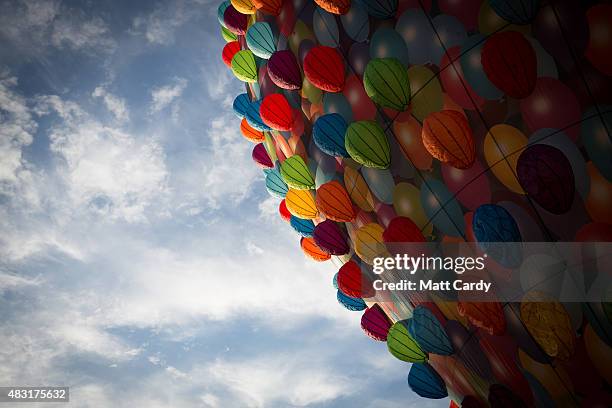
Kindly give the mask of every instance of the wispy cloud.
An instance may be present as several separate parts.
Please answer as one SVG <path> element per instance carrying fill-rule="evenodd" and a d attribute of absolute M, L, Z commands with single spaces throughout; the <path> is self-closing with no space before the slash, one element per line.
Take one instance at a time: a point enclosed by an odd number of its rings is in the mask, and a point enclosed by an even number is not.
<path fill-rule="evenodd" d="M 111 93 L 105 88 L 102 86 L 97 86 L 94 90 L 91 97 L 97 98 L 101 98 L 104 103 L 106 107 L 114 116 L 119 122 L 124 122 L 129 120 L 129 111 L 125 100 Z"/>
<path fill-rule="evenodd" d="M 178 99 L 183 93 L 187 86 L 188 82 L 185 78 L 175 78 L 172 84 L 167 85 L 154 88 L 151 92 L 151 104 L 150 109 L 151 113 L 156 113 L 166 108 Z"/>

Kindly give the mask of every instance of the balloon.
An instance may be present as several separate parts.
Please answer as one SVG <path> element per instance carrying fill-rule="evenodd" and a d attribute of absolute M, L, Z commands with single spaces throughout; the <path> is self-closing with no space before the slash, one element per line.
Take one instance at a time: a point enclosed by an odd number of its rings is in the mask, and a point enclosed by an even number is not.
<path fill-rule="evenodd" d="M 339 44 L 339 30 L 335 19 L 333 15 L 319 8 L 315 8 L 313 16 L 313 27 L 314 33 L 319 43 L 324 46 L 333 47 L 337 47 Z"/>
<path fill-rule="evenodd" d="M 426 361 L 427 357 L 425 353 L 420 348 L 414 339 L 409 334 L 406 321 L 398 321 L 393 324 L 390 329 L 387 336 L 387 346 L 390 353 L 395 357 L 403 361 L 415 363 L 421 363 Z"/>
<path fill-rule="evenodd" d="M 591 187 L 589 195 L 585 200 L 585 206 L 588 213 L 594 221 L 612 224 L 612 213 L 610 210 L 610 202 L 612 202 L 612 183 L 604 178 L 591 161 L 587 165 L 587 170 L 591 179 Z"/>
<path fill-rule="evenodd" d="M 374 263 L 374 258 L 378 257 L 385 256 L 387 252 L 383 240 L 382 235 L 384 231 L 381 225 L 374 223 L 368 223 L 360 228 L 355 232 L 354 245 L 355 253 L 365 262 L 370 265 Z"/>
<path fill-rule="evenodd" d="M 267 65 L 268 73 L 274 84 L 281 88 L 291 90 L 300 89 L 302 84 L 302 78 L 299 65 L 293 53 L 289 50 L 275 51 L 270 58 Z"/>
<path fill-rule="evenodd" d="M 521 99 L 530 95 L 535 89 L 537 73 L 537 62 L 536 55 L 529 41 L 520 33 L 513 31 L 495 33 L 487 39 L 482 49 L 481 60 L 484 72 L 491 83 L 511 97 Z"/>
<path fill-rule="evenodd" d="M 450 236 L 464 236 L 465 224 L 460 206 L 442 182 L 434 179 L 430 179 L 425 181 L 421 188 L 420 198 L 422 206 L 429 220 L 443 233 Z"/>
<path fill-rule="evenodd" d="M 351 107 L 346 99 L 343 94 L 339 93 L 326 93 L 323 98 L 323 109 L 326 114 L 333 113 L 337 113 L 341 115 L 345 122 L 349 123 L 353 121 L 352 112 Z"/>
<path fill-rule="evenodd" d="M 423 351 L 443 355 L 452 355 L 454 352 L 453 348 L 447 335 L 439 321 L 429 309 L 419 304 L 414 310 L 412 319 L 410 319 L 408 327 L 411 335 L 419 345 Z"/>
<path fill-rule="evenodd" d="M 354 120 L 358 121 L 365 120 L 371 120 L 375 119 L 377 111 L 376 107 L 365 91 L 362 81 L 355 75 L 351 74 L 346 78 L 344 86 L 343 94 L 350 105 L 352 110 Z"/>
<path fill-rule="evenodd" d="M 518 159 L 527 144 L 527 138 L 517 129 L 512 126 L 504 124 L 499 124 L 490 128 L 485 138 L 484 145 L 484 155 L 487 163 L 493 173 L 499 181 L 512 191 L 521 194 L 525 194 L 520 184 L 516 175 L 516 168 Z"/>
<path fill-rule="evenodd" d="M 290 188 L 287 192 L 285 198 L 287 208 L 291 214 L 304 219 L 315 219 L 318 215 L 318 211 L 311 191 L 307 190 L 296 190 Z"/>
<path fill-rule="evenodd" d="M 346 167 L 344 173 L 344 183 L 349 194 L 353 202 L 360 208 L 365 211 L 372 211 L 374 207 L 374 199 L 364 179 L 358 171 L 350 167 Z"/>
<path fill-rule="evenodd" d="M 517 396 L 510 390 L 504 386 L 499 384 L 494 384 L 490 386 L 490 387 L 488 400 L 492 407 L 506 407 L 527 408 L 527 405 Z"/>
<path fill-rule="evenodd" d="M 301 190 L 308 190 L 314 188 L 315 185 L 313 176 L 301 156 L 295 155 L 286 159 L 281 165 L 280 173 L 287 185 L 294 189 Z"/>
<path fill-rule="evenodd" d="M 410 96 L 410 87 L 407 72 L 399 60 L 392 58 L 378 58 L 370 60 L 367 66 L 364 75 L 364 87 L 369 97 L 376 103 L 382 106 L 400 111 L 404 111 L 408 108 Z"/>
<path fill-rule="evenodd" d="M 424 146 L 432 156 L 443 162 L 460 169 L 467 169 L 473 165 L 475 158 L 475 147 L 472 132 L 466 118 L 458 112 L 451 110 L 443 110 L 443 111 L 431 113 L 423 122 L 423 131 L 422 136 Z"/>
<path fill-rule="evenodd" d="M 590 35 L 587 49 L 585 55 L 596 68 L 607 76 L 612 76 L 612 64 L 610 61 L 610 52 L 612 52 L 612 36 L 610 32 L 610 28 L 612 23 L 612 6 L 603 4 L 591 6 L 586 14 L 588 21 Z"/>
<path fill-rule="evenodd" d="M 312 220 L 308 219 L 304 219 L 294 216 L 290 213 L 290 223 L 291 227 L 303 237 L 312 237 L 314 232 L 315 226 Z"/>
<path fill-rule="evenodd" d="M 478 343 L 478 339 L 474 334 L 467 331 L 462 324 L 454 320 L 448 320 L 445 325 L 445 330 L 455 351 L 457 358 L 461 361 L 471 370 L 476 374 L 486 379 L 492 377 L 491 368 L 488 361 Z"/>
<path fill-rule="evenodd" d="M 537 144 L 527 147 L 521 154 L 517 163 L 517 176 L 522 187 L 541 207 L 554 214 L 563 214 L 570 210 L 574 199 L 575 191 L 574 176 L 570 163 L 560 150 L 552 146 L 541 144 Z"/>
<path fill-rule="evenodd" d="M 251 101 L 248 94 L 244 93 L 238 95 L 233 102 L 233 110 L 236 115 L 240 118 L 244 118 L 251 104 Z"/>
<path fill-rule="evenodd" d="M 346 34 L 353 40 L 358 43 L 363 42 L 369 37 L 369 20 L 367 12 L 357 3 L 353 2 L 350 6 L 350 10 L 341 16 L 342 25 Z"/>
<path fill-rule="evenodd" d="M 333 48 L 324 46 L 316 46 L 307 53 L 304 62 L 304 73 L 309 82 L 320 89 L 329 92 L 341 92 L 344 86 L 344 73 L 345 69 L 343 60 L 337 50 Z"/>
<path fill-rule="evenodd" d="M 232 71 L 237 78 L 242 81 L 251 83 L 257 81 L 257 70 L 255 60 L 253 54 L 250 50 L 243 50 L 237 52 L 232 59 L 231 64 Z"/>
<path fill-rule="evenodd" d="M 447 397 L 448 393 L 444 381 L 436 371 L 427 363 L 423 363 L 421 364 L 413 364 L 409 372 L 408 379 L 409 387 L 419 396 L 431 399 L 439 399 Z"/>
<path fill-rule="evenodd" d="M 571 405 L 566 403 L 567 399 L 573 392 L 572 384 L 568 374 L 563 368 L 558 365 L 553 366 L 548 364 L 543 364 L 533 360 L 533 359 L 521 350 L 519 350 L 519 361 L 522 367 L 530 373 L 546 390 L 550 396 L 555 402 L 555 406 L 564 406 Z"/>
<path fill-rule="evenodd" d="M 426 215 L 420 200 L 420 190 L 411 184 L 402 182 L 396 185 L 393 194 L 393 206 L 398 216 L 404 216 L 410 218 L 426 236 L 431 234 L 433 226 Z"/>
<path fill-rule="evenodd" d="M 370 40 L 370 54 L 371 58 L 393 58 L 399 60 L 404 65 L 408 65 L 409 61 L 408 49 L 407 49 L 403 39 L 393 28 L 386 27 L 382 27 L 374 32 Z"/>
<path fill-rule="evenodd" d="M 425 238 L 419 227 L 408 217 L 401 216 L 397 216 L 391 220 L 387 226 L 383 234 L 383 239 L 385 243 L 395 243 L 418 242 L 426 242 Z"/>
<path fill-rule="evenodd" d="M 404 121 L 395 120 L 393 123 L 393 134 L 403 154 L 407 160 L 417 168 L 423 170 L 430 170 L 432 165 L 432 157 L 424 146 L 421 137 L 422 128 L 418 121 L 413 117 L 409 117 L 408 120 Z"/>
<path fill-rule="evenodd" d="M 254 143 L 262 143 L 265 139 L 263 132 L 257 130 L 250 126 L 244 117 L 241 122 L 240 128 L 241 132 L 246 139 Z"/>
<path fill-rule="evenodd" d="M 231 68 L 231 62 L 235 54 L 241 49 L 238 41 L 231 41 L 226 44 L 223 49 L 222 53 L 222 57 L 223 61 L 226 65 L 227 66 Z"/>
<path fill-rule="evenodd" d="M 445 91 L 452 99 L 456 103 L 464 109 L 475 110 L 479 109 L 485 102 L 483 98 L 477 94 L 475 90 L 466 82 L 463 73 L 460 60 L 461 49 L 459 45 L 454 47 L 449 48 L 442 58 L 440 64 L 440 80 Z"/>
<path fill-rule="evenodd" d="M 307 26 L 303 20 L 299 19 L 295 23 L 293 30 L 288 39 L 289 47 L 293 54 L 300 57 L 300 62 L 303 62 L 303 58 L 305 55 L 299 52 L 303 44 L 312 44 L 313 47 L 316 42 L 316 40 L 309 26 Z"/>
<path fill-rule="evenodd" d="M 428 17 L 419 6 L 415 9 L 408 9 L 398 19 L 395 29 L 402 37 L 409 51 L 409 59 L 411 64 L 425 64 L 433 61 L 431 58 L 431 48 L 435 34 L 432 28 Z"/>
<path fill-rule="evenodd" d="M 290 222 L 291 218 L 291 214 L 288 210 L 285 203 L 285 201 L 284 199 L 280 201 L 279 208 L 279 213 L 281 217 L 284 221 Z"/>
<path fill-rule="evenodd" d="M 262 120 L 268 127 L 281 131 L 291 131 L 294 119 L 292 110 L 284 95 L 276 93 L 272 94 L 269 94 L 263 98 L 260 108 L 260 116 Z"/>
<path fill-rule="evenodd" d="M 231 4 L 230 0 L 226 0 L 219 4 L 217 11 L 217 17 L 219 24 L 223 27 L 221 28 L 226 28 L 224 20 L 224 14 L 226 10 Z"/>
<path fill-rule="evenodd" d="M 494 335 L 500 335 L 504 334 L 506 327 L 502 306 L 499 302 L 488 301 L 484 302 L 459 302 L 457 308 L 460 315 L 466 317 L 470 324 L 485 331 L 487 333 Z"/>
<path fill-rule="evenodd" d="M 366 309 L 367 306 L 363 300 L 359 298 L 353 298 L 349 297 L 344 294 L 339 290 L 337 292 L 337 299 L 340 304 L 347 309 L 351 311 L 360 311 Z"/>
<path fill-rule="evenodd" d="M 231 32 L 237 35 L 245 35 L 248 23 L 248 19 L 246 15 L 239 12 L 230 4 L 225 10 L 223 16 L 224 26 Z"/>
<path fill-rule="evenodd" d="M 331 220 L 325 220 L 315 226 L 313 236 L 318 246 L 331 255 L 342 255 L 348 253 L 350 249 L 347 243 L 344 231 L 342 231 L 337 223 Z"/>
<path fill-rule="evenodd" d="M 345 136 L 347 125 L 342 116 L 336 113 L 331 113 L 319 117 L 314 124 L 312 132 L 313 139 L 318 148 L 324 152 L 332 156 L 349 157 L 349 155 L 345 148 Z"/>
<path fill-rule="evenodd" d="M 254 6 L 250 0 L 231 0 L 231 3 L 234 8 L 238 11 L 243 14 L 254 14 L 256 10 Z"/>
<path fill-rule="evenodd" d="M 536 87 L 529 97 L 522 100 L 520 104 L 520 108 L 522 116 L 530 131 L 532 132 L 542 128 L 553 128 L 565 131 L 574 141 L 578 138 L 579 129 L 578 125 L 581 115 L 580 106 L 576 98 L 571 89 L 556 79 L 552 78 L 537 78 Z"/>
<path fill-rule="evenodd" d="M 361 320 L 361 326 L 364 332 L 370 337 L 379 341 L 386 341 L 388 333 L 391 327 L 391 322 L 387 316 L 377 303 L 373 305 L 365 310 Z"/>
<path fill-rule="evenodd" d="M 489 4 L 495 13 L 508 22 L 521 25 L 529 24 L 535 17 L 540 6 L 540 0 L 489 0 Z"/>
<path fill-rule="evenodd" d="M 395 184 L 393 177 L 390 171 L 385 169 L 381 170 L 376 168 L 363 167 L 361 170 L 363 177 L 367 184 L 369 189 L 380 202 L 388 204 L 392 204 L 393 200 L 393 191 Z"/>
<path fill-rule="evenodd" d="M 355 217 L 355 212 L 352 205 L 351 200 L 346 190 L 339 182 L 334 180 L 321 185 L 317 190 L 316 195 L 316 205 L 320 212 L 327 218 L 339 222 L 351 222 Z"/>
<path fill-rule="evenodd" d="M 252 153 L 252 158 L 259 167 L 266 169 L 274 168 L 272 161 L 269 156 L 263 143 L 259 143 L 254 146 Z"/>
<path fill-rule="evenodd" d="M 415 118 L 422 122 L 429 114 L 441 110 L 443 106 L 443 99 L 441 86 L 436 76 L 431 70 L 424 66 L 414 65 L 408 69 L 409 86 L 412 92 L 411 107 L 411 111 Z"/>
<path fill-rule="evenodd" d="M 359 121 L 350 124 L 346 130 L 345 141 L 345 147 L 350 156 L 356 161 L 364 166 L 382 169 L 388 168 L 391 162 L 389 142 L 383 130 L 377 122 L 373 121 Z"/>
<path fill-rule="evenodd" d="M 512 217 L 505 208 L 494 204 L 485 204 L 478 207 L 474 213 L 473 222 L 473 229 L 476 239 L 481 243 L 510 242 L 521 242 L 521 237 L 520 232 L 516 223 Z"/>
<path fill-rule="evenodd" d="M 442 14 L 440 14 L 433 18 L 433 24 L 435 28 L 436 35 L 433 36 L 433 44 L 431 45 L 430 58 L 432 63 L 441 67 L 444 66 L 440 62 L 446 50 L 456 47 L 461 45 L 467 37 L 465 29 L 461 23 L 456 17 Z"/>
<path fill-rule="evenodd" d="M 253 3 L 257 10 L 261 10 L 269 14 L 275 15 L 279 15 L 284 0 L 252 0 Z"/>
<path fill-rule="evenodd" d="M 315 0 L 315 3 L 320 7 L 330 13 L 342 15 L 348 12 L 351 5 L 351 0 Z"/>
<path fill-rule="evenodd" d="M 274 169 L 266 174 L 266 188 L 272 197 L 284 198 L 288 191 L 288 186 L 283 180 L 278 170 Z"/>
<path fill-rule="evenodd" d="M 599 171 L 608 181 L 612 182 L 612 106 L 606 104 L 605 106 L 591 107 L 582 115 L 581 130 L 581 140 L 590 158 L 595 166 Z"/>
<path fill-rule="evenodd" d="M 317 246 L 313 238 L 301 237 L 300 244 L 304 254 L 313 260 L 319 262 L 328 260 L 332 257 L 329 254 Z"/>
<path fill-rule="evenodd" d="M 476 29 L 478 25 L 478 18 L 481 1 L 479 0 L 441 0 L 437 2 L 442 13 L 454 16 L 464 25 L 467 30 L 471 31 Z"/>
<path fill-rule="evenodd" d="M 358 298 L 367 298 L 374 295 L 372 284 L 364 275 L 359 265 L 354 260 L 350 260 L 340 268 L 338 272 L 338 287 L 342 292 L 348 296 Z"/>
<path fill-rule="evenodd" d="M 468 169 L 458 169 L 446 164 L 441 164 L 441 171 L 443 179 L 448 188 L 455 196 L 459 202 L 470 210 L 474 210 L 480 205 L 491 201 L 491 191 L 490 184 L 487 178 L 485 169 L 479 161 L 476 159 L 472 166 Z"/>
<path fill-rule="evenodd" d="M 221 27 L 221 34 L 226 43 L 228 42 L 237 41 L 238 38 L 236 34 L 233 33 L 226 28 L 225 27 Z"/>
<path fill-rule="evenodd" d="M 370 16 L 380 19 L 387 19 L 392 18 L 395 14 L 397 10 L 398 0 L 353 0 L 360 4 L 367 12 Z"/>
<path fill-rule="evenodd" d="M 274 41 L 274 37 L 271 26 L 266 22 L 257 22 L 251 25 L 247 31 L 246 38 L 247 45 L 254 55 L 264 59 L 269 59 L 276 50 L 276 47 Z"/>

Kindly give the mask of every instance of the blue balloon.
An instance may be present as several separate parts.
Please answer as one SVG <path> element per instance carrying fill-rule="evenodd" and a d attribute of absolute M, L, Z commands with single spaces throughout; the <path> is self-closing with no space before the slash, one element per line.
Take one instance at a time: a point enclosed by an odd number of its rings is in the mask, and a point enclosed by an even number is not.
<path fill-rule="evenodd" d="M 366 41 L 369 35 L 369 17 L 366 11 L 357 3 L 353 2 L 349 11 L 345 14 L 340 16 L 344 30 L 348 36 L 356 42 L 362 42 Z"/>
<path fill-rule="evenodd" d="M 221 26 L 227 28 L 224 21 L 224 14 L 227 8 L 230 6 L 231 2 L 228 0 L 222 2 L 219 6 L 217 10 L 217 17 L 219 22 Z"/>
<path fill-rule="evenodd" d="M 379 169 L 367 167 L 361 167 L 361 173 L 371 191 L 378 200 L 389 205 L 393 203 L 393 191 L 395 186 L 395 182 L 391 172 L 387 169 Z"/>
<path fill-rule="evenodd" d="M 428 178 L 422 183 L 420 194 L 421 204 L 430 222 L 443 233 L 450 236 L 463 236 L 465 233 L 465 223 L 460 205 L 448 189 L 441 181 L 432 178 Z"/>
<path fill-rule="evenodd" d="M 326 11 L 316 6 L 313 16 L 313 30 L 318 42 L 322 45 L 337 48 L 339 44 L 339 29 L 334 16 Z"/>
<path fill-rule="evenodd" d="M 359 3 L 367 12 L 370 16 L 380 19 L 388 19 L 394 17 L 397 10 L 398 4 L 398 0 L 355 0 L 355 2 Z"/>
<path fill-rule="evenodd" d="M 372 37 L 370 40 L 370 58 L 390 58 L 392 57 L 398 59 L 402 64 L 407 65 L 409 64 L 409 52 L 403 39 L 393 28 L 385 27 L 381 27 L 373 33 Z"/>
<path fill-rule="evenodd" d="M 595 107 L 591 107 L 583 114 L 581 126 L 581 140 L 590 158 L 599 171 L 608 181 L 612 182 L 612 105 L 598 105 L 600 115 Z"/>
<path fill-rule="evenodd" d="M 249 107 L 251 105 L 251 101 L 247 93 L 242 93 L 235 98 L 233 102 L 233 111 L 240 119 L 244 118 Z"/>
<path fill-rule="evenodd" d="M 315 122 L 312 131 L 312 137 L 317 147 L 322 151 L 331 156 L 350 157 L 345 148 L 345 135 L 347 127 L 347 123 L 343 117 L 337 113 L 321 115 Z"/>
<path fill-rule="evenodd" d="M 467 34 L 464 26 L 456 17 L 442 14 L 434 17 L 433 22 L 435 29 L 442 40 L 444 47 L 442 45 L 437 35 L 433 37 L 433 43 L 431 46 L 431 53 L 430 57 L 432 63 L 439 66 L 443 55 L 444 55 L 444 48 L 449 49 L 455 46 L 461 46 L 467 37 Z"/>
<path fill-rule="evenodd" d="M 245 117 L 248 123 L 254 128 L 261 131 L 271 131 L 271 128 L 266 125 L 263 121 L 260 115 L 260 107 L 262 103 L 262 100 L 258 100 L 250 103 L 248 108 L 245 113 Z"/>
<path fill-rule="evenodd" d="M 446 398 L 448 395 L 447 389 L 443 379 L 441 377 L 428 363 L 413 363 L 409 372 L 408 379 L 408 385 L 415 393 L 422 397 L 432 399 L 439 399 Z"/>
<path fill-rule="evenodd" d="M 284 198 L 288 191 L 288 186 L 284 181 L 278 169 L 274 168 L 269 171 L 266 175 L 265 184 L 266 182 L 266 188 L 270 195 L 274 197 L 280 198 Z"/>
<path fill-rule="evenodd" d="M 504 93 L 492 84 L 489 80 L 482 66 L 481 59 L 481 53 L 486 37 L 480 34 L 474 34 L 465 41 L 461 49 L 461 55 L 460 62 L 464 77 L 468 84 L 473 88 L 476 93 L 485 99 L 494 100 L 501 98 Z"/>
<path fill-rule="evenodd" d="M 520 243 L 522 239 L 517 225 L 514 219 L 506 209 L 498 205 L 492 204 L 483 204 L 474 211 L 472 225 L 475 237 L 479 244 L 480 248 L 495 260 L 504 266 L 513 268 L 519 266 L 522 261 L 522 252 Z"/>
<path fill-rule="evenodd" d="M 435 34 L 432 28 L 427 15 L 419 8 L 412 8 L 405 11 L 399 18 L 396 24 L 395 29 L 404 40 L 405 44 L 409 51 L 409 58 L 411 64 L 423 65 L 431 61 L 431 49 Z"/>
<path fill-rule="evenodd" d="M 423 306 L 418 306 L 414 309 L 412 319 L 410 319 L 408 328 L 410 333 L 422 350 L 427 352 L 442 355 L 452 355 L 454 350 L 444 329 L 438 320 L 430 310 Z"/>
<path fill-rule="evenodd" d="M 264 59 L 269 59 L 272 54 L 276 51 L 275 41 L 271 26 L 266 22 L 255 22 L 248 30 L 246 34 L 246 40 L 248 48 L 257 56 Z"/>
<path fill-rule="evenodd" d="M 353 121 L 353 115 L 351 106 L 342 93 L 328 93 L 330 92 L 324 94 L 323 101 L 323 106 L 325 114 L 334 113 L 338 113 L 344 118 L 345 122 L 349 123 Z"/>
<path fill-rule="evenodd" d="M 346 295 L 339 290 L 337 292 L 337 299 L 339 303 L 347 309 L 351 311 L 360 311 L 366 309 L 366 305 L 362 298 L 353 298 Z"/>
<path fill-rule="evenodd" d="M 540 6 L 540 0 L 489 0 L 489 5 L 494 12 L 504 20 L 514 24 L 523 25 L 529 24 L 536 16 Z"/>
<path fill-rule="evenodd" d="M 302 219 L 298 217 L 292 215 L 290 219 L 290 224 L 293 229 L 297 232 L 304 237 L 312 237 L 314 230 L 315 226 L 312 220 L 308 219 Z"/>

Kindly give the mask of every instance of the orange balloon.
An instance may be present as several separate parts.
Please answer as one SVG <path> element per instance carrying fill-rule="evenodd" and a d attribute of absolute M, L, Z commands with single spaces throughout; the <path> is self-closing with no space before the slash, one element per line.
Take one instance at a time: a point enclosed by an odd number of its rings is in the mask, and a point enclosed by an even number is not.
<path fill-rule="evenodd" d="M 612 224 L 612 212 L 610 208 L 612 204 L 612 184 L 605 178 L 601 174 L 592 162 L 587 163 L 587 168 L 591 181 L 591 186 L 589 194 L 585 200 L 585 206 L 589 214 L 594 221 L 602 222 Z"/>
<path fill-rule="evenodd" d="M 306 256 L 316 261 L 320 262 L 328 260 L 331 258 L 331 255 L 324 251 L 315 243 L 314 238 L 302 237 L 300 243 L 301 247 Z"/>
<path fill-rule="evenodd" d="M 364 179 L 356 169 L 347 166 L 344 170 L 344 184 L 353 202 L 363 210 L 367 212 L 373 211 L 375 203 L 374 204 L 374 199 Z"/>
<path fill-rule="evenodd" d="M 355 212 L 350 198 L 344 187 L 338 181 L 334 180 L 321 185 L 316 192 L 316 204 L 319 211 L 329 219 L 339 222 L 350 222 L 355 219 Z"/>
<path fill-rule="evenodd" d="M 257 130 L 250 126 L 246 119 L 247 118 L 243 118 L 240 125 L 240 129 L 243 136 L 248 140 L 254 143 L 261 143 L 265 140 L 265 136 L 263 132 Z"/>
<path fill-rule="evenodd" d="M 315 3 L 320 7 L 330 13 L 340 15 L 345 14 L 349 11 L 351 4 L 350 0 L 315 0 Z"/>
<path fill-rule="evenodd" d="M 453 110 L 445 110 L 438 112 L 433 112 L 426 117 L 423 123 L 422 140 L 425 147 L 430 154 L 437 159 L 454 167 L 460 169 L 467 169 L 473 165 L 476 155 L 474 141 L 472 131 L 465 116 L 458 112 Z"/>
<path fill-rule="evenodd" d="M 281 9 L 283 1 L 281 0 L 251 0 L 256 9 L 260 10 L 273 15 L 278 15 Z"/>
<path fill-rule="evenodd" d="M 471 324 L 482 329 L 492 335 L 496 335 L 498 336 L 504 334 L 506 328 L 506 324 L 502 305 L 498 302 L 464 302 L 460 301 L 457 306 L 459 313 L 467 318 Z"/>
<path fill-rule="evenodd" d="M 422 128 L 418 121 L 413 116 L 408 116 L 405 121 L 393 121 L 393 133 L 405 157 L 417 168 L 423 170 L 431 170 L 433 158 L 429 153 L 423 144 L 422 137 L 421 139 Z"/>

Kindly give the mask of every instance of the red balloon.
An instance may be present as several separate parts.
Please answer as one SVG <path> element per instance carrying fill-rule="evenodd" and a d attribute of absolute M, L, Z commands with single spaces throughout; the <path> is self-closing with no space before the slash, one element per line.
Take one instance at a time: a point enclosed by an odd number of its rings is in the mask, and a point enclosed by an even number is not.
<path fill-rule="evenodd" d="M 537 75 L 537 61 L 535 52 L 529 41 L 521 33 L 514 31 L 507 31 L 494 34 L 486 40 L 481 53 L 481 62 L 486 75 L 495 86 L 513 98 L 521 99 L 529 96 L 535 87 Z"/>
<path fill-rule="evenodd" d="M 582 242 L 612 242 L 612 225 L 606 223 L 598 222 L 595 222 L 584 225 L 576 232 L 575 241 Z"/>
<path fill-rule="evenodd" d="M 352 74 L 347 77 L 344 85 L 343 94 L 351 106 L 353 114 L 353 121 L 370 120 L 374 120 L 377 113 L 376 107 L 372 101 L 367 95 L 363 86 L 363 82 L 354 74 Z"/>
<path fill-rule="evenodd" d="M 391 322 L 385 313 L 378 304 L 375 304 L 364 311 L 361 321 L 361 326 L 364 332 L 370 337 L 379 341 L 386 341 L 388 332 L 391 326 Z"/>
<path fill-rule="evenodd" d="M 364 275 L 359 264 L 352 260 L 350 260 L 339 269 L 337 278 L 338 288 L 347 296 L 355 298 L 366 298 L 371 297 L 375 294 L 371 283 Z"/>
<path fill-rule="evenodd" d="M 444 163 L 441 164 L 441 171 L 444 182 L 450 191 L 455 194 L 458 201 L 469 209 L 474 210 L 480 205 L 491 202 L 491 189 L 484 166 L 476 159 L 469 169 L 458 169 Z"/>
<path fill-rule="evenodd" d="M 248 23 L 248 17 L 238 11 L 230 4 L 226 9 L 224 13 L 224 22 L 228 30 L 237 35 L 242 35 L 246 34 Z"/>
<path fill-rule="evenodd" d="M 285 199 L 284 199 L 280 202 L 279 207 L 279 213 L 282 219 L 286 221 L 286 222 L 290 222 L 291 216 L 291 214 L 287 208 L 286 205 Z"/>
<path fill-rule="evenodd" d="M 581 112 L 579 103 L 572 90 L 557 79 L 545 77 L 537 78 L 536 87 L 531 94 L 520 102 L 520 108 L 522 116 L 530 132 L 534 132 L 543 128 L 550 128 L 562 130 L 574 141 L 576 141 L 580 132 L 579 124 L 581 117 Z"/>
<path fill-rule="evenodd" d="M 612 77 L 612 5 L 608 4 L 602 4 L 591 7 L 586 14 L 588 21 L 590 36 L 588 45 L 586 50 L 585 55 L 594 66 L 603 73 Z"/>
<path fill-rule="evenodd" d="M 223 49 L 222 53 L 222 57 L 223 61 L 226 65 L 227 66 L 231 68 L 231 63 L 232 59 L 237 52 L 241 50 L 240 43 L 237 41 L 231 41 L 226 44 Z"/>
<path fill-rule="evenodd" d="M 293 111 L 286 98 L 283 94 L 276 93 L 274 94 L 270 94 L 264 97 L 260 107 L 260 115 L 264 123 L 273 129 L 281 131 L 291 131 L 294 118 L 293 115 Z"/>
<path fill-rule="evenodd" d="M 427 242 L 420 229 L 409 217 L 399 216 L 392 219 L 383 233 L 383 239 L 385 243 L 405 242 Z"/>
<path fill-rule="evenodd" d="M 345 67 L 341 56 L 335 48 L 319 45 L 311 49 L 306 56 L 304 60 L 304 73 L 307 79 L 316 87 L 325 91 L 332 92 L 341 92 L 344 86 L 344 81 Z"/>
<path fill-rule="evenodd" d="M 464 109 L 475 110 L 480 109 L 486 101 L 477 94 L 464 78 L 460 62 L 461 50 L 460 46 L 456 46 L 447 50 L 442 59 L 440 65 L 440 78 L 445 91 L 451 98 L 456 103 Z M 453 63 L 449 64 L 452 59 Z"/>
<path fill-rule="evenodd" d="M 272 161 L 267 152 L 263 143 L 258 143 L 260 144 L 255 145 L 252 152 L 252 158 L 258 166 L 264 169 L 269 169 L 274 167 Z"/>

